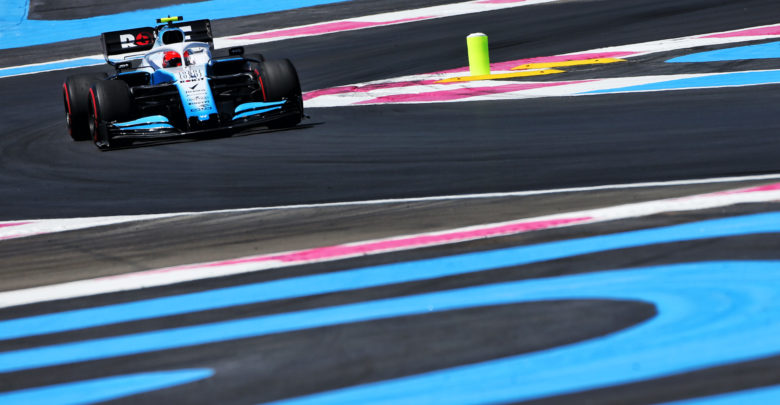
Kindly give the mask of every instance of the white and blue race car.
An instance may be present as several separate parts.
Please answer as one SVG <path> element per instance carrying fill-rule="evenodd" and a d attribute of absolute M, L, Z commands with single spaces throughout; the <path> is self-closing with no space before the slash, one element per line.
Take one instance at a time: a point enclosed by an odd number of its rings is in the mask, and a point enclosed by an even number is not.
<path fill-rule="evenodd" d="M 126 146 L 137 140 L 232 132 L 246 127 L 261 126 L 284 128 L 296 126 L 303 118 L 303 102 L 300 83 L 295 67 L 288 59 L 266 60 L 261 56 L 254 58 L 245 57 L 243 47 L 230 48 L 229 56 L 212 57 L 213 39 L 210 20 L 182 22 L 182 17 L 170 17 L 157 20 L 162 25 L 105 33 L 101 36 L 105 60 L 115 68 L 115 74 L 82 74 L 69 76 L 63 84 L 63 93 L 68 129 L 73 140 L 93 140 L 98 148 L 105 149 Z M 118 55 L 124 55 L 123 59 L 111 59 Z"/>

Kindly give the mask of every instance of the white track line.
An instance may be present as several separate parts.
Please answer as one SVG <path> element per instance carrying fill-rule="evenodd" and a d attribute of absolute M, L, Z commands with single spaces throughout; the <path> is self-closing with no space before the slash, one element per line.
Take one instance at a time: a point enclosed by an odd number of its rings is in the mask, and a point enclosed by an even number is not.
<path fill-rule="evenodd" d="M 205 215 L 255 212 L 298 209 L 382 205 L 425 202 L 501 198 L 533 196 L 552 194 L 628 189 L 678 186 L 772 180 L 780 179 L 780 173 L 776 174 L 698 179 L 618 184 L 583 187 L 492 193 L 389 199 L 313 204 L 305 204 L 265 207 L 257 207 L 194 212 L 164 213 L 160 214 L 48 219 L 13 220 L 0 222 L 0 241 L 45 234 L 78 230 L 134 222 L 185 216 L 200 216 Z"/>
<path fill-rule="evenodd" d="M 377 14 L 354 18 L 338 20 L 321 23 L 265 31 L 261 31 L 215 39 L 215 48 L 227 48 L 233 46 L 251 45 L 281 40 L 323 35 L 336 32 L 343 32 L 378 27 L 410 23 L 470 14 L 480 13 L 553 2 L 562 0 L 508 0 L 504 2 L 485 0 L 473 0 L 460 3 L 455 3 L 430 7 Z M 464 37 L 469 34 L 464 32 Z"/>
<path fill-rule="evenodd" d="M 354 257 L 456 243 L 473 240 L 511 235 L 538 230 L 648 216 L 662 213 L 709 209 L 747 203 L 764 203 L 780 201 L 780 183 L 770 185 L 713 193 L 630 204 L 544 216 L 519 220 L 453 229 L 445 231 L 407 235 L 384 239 L 363 241 L 341 245 L 255 256 L 212 262 L 166 268 L 18 290 L 0 293 L 0 307 L 9 307 L 28 304 L 168 285 L 185 282 L 306 264 L 338 260 Z"/>

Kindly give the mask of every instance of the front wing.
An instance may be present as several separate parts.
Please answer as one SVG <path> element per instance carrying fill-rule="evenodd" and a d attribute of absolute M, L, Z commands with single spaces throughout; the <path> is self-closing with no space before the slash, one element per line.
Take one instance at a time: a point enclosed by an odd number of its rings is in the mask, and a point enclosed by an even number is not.
<path fill-rule="evenodd" d="M 100 124 L 106 126 L 106 131 L 111 139 L 125 139 L 132 140 L 155 139 L 179 137 L 191 137 L 219 132 L 237 131 L 253 127 L 266 126 L 280 120 L 302 115 L 300 100 L 285 100 L 276 102 L 253 102 L 240 104 L 235 109 L 231 118 L 215 116 L 210 122 L 191 126 L 190 128 L 178 128 L 166 117 L 162 115 L 155 115 L 125 122 L 112 122 Z"/>

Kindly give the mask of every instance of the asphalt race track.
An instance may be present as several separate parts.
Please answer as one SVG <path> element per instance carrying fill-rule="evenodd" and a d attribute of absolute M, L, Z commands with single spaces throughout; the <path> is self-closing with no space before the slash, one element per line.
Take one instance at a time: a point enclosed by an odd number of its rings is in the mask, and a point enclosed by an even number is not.
<path fill-rule="evenodd" d="M 726 81 L 676 90 L 560 96 L 468 94 L 486 98 L 460 102 L 381 103 L 335 107 L 319 106 L 318 91 L 348 99 L 365 93 L 384 101 L 401 85 L 376 82 L 466 67 L 465 35 L 488 32 L 492 62 L 513 61 L 780 24 L 775 0 L 679 0 L 560 0 L 543 3 L 248 45 L 246 53 L 293 60 L 312 105 L 299 129 L 246 131 L 228 138 L 166 140 L 101 153 L 91 142 L 73 142 L 66 134 L 60 86 L 69 73 L 110 71 L 102 65 L 3 77 L 2 69 L 100 53 L 96 37 L 0 50 L 0 393 L 0 403 L 266 403 L 458 403 L 731 404 L 780 402 L 780 216 L 779 208 L 780 80 L 744 85 Z M 668 63 L 673 58 L 746 46 L 775 46 L 780 30 L 742 42 L 670 47 L 627 57 L 622 63 L 561 68 L 566 72 L 505 83 L 540 85 L 658 76 L 700 80 L 698 75 L 773 73 L 780 68 L 780 53 L 694 63 Z M 215 36 L 229 36 L 440 5 L 459 7 L 456 0 L 356 0 L 292 6 L 290 10 L 213 20 Z M 82 19 L 181 3 L 140 1 L 114 9 L 102 2 L 83 0 L 64 10 L 44 0 L 31 1 L 29 20 Z"/>

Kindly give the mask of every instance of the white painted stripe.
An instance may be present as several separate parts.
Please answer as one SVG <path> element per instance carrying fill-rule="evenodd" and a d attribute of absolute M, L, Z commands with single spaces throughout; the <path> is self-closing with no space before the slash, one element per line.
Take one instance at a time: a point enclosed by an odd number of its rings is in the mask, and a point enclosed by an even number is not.
<path fill-rule="evenodd" d="M 346 19 L 273 30 L 252 32 L 250 33 L 215 39 L 215 48 L 226 48 L 232 46 L 244 46 L 288 39 L 322 35 L 330 33 L 327 29 L 332 25 L 347 25 L 365 23 L 379 23 L 385 26 L 410 23 L 470 14 L 480 13 L 553 2 L 561 0 L 530 0 L 501 3 L 492 3 L 482 0 L 470 1 L 416 9 L 370 15 L 361 17 Z M 311 32 L 306 34 L 285 34 L 291 30 Z M 352 31 L 366 28 L 340 29 L 336 32 Z M 250 36 L 268 36 L 264 38 L 251 39 L 240 38 Z"/>
<path fill-rule="evenodd" d="M 511 235 L 538 229 L 545 229 L 648 216 L 664 213 L 717 208 L 746 203 L 774 202 L 780 200 L 780 183 L 768 186 L 699 195 L 620 205 L 611 207 L 558 214 L 527 219 L 460 228 L 444 231 L 357 242 L 343 245 L 241 258 L 231 260 L 173 267 L 25 289 L 0 293 L 0 308 L 64 299 L 167 285 L 178 283 L 299 265 L 338 260 L 354 257 L 455 243 L 482 238 Z M 534 227 L 533 224 L 548 224 Z M 513 227 L 517 230 L 506 230 Z"/>
<path fill-rule="evenodd" d="M 718 35 L 763 28 L 777 27 L 779 24 L 771 24 L 734 30 L 682 37 L 639 43 L 628 45 L 614 46 L 596 49 L 590 52 L 638 52 L 637 56 L 654 53 L 693 48 L 753 41 L 779 38 L 780 34 L 711 38 L 712 35 Z"/>
<path fill-rule="evenodd" d="M 780 179 L 780 173 L 774 174 L 747 176 L 726 177 L 618 184 L 555 189 L 456 195 L 356 201 L 313 204 L 303 204 L 218 210 L 198 212 L 187 212 L 140 215 L 47 219 L 15 220 L 0 222 L 0 241 L 45 234 L 86 229 L 132 222 L 160 219 L 182 216 L 198 216 L 216 214 L 243 213 L 295 209 L 382 205 L 423 202 L 502 198 L 599 191 L 644 188 L 678 186 L 772 180 Z M 3 224 L 15 224 L 4 228 Z"/>
<path fill-rule="evenodd" d="M 615 90 L 620 93 L 622 88 L 686 79 L 702 78 L 727 74 L 732 72 L 720 73 L 663 75 L 611 78 L 572 81 L 542 82 L 508 80 L 496 81 L 475 81 L 446 84 L 396 86 L 381 86 L 385 84 L 408 81 L 404 78 L 355 84 L 344 87 L 344 91 L 318 95 L 319 91 L 311 92 L 304 94 L 306 108 L 319 108 L 387 104 L 445 103 L 501 100 L 527 99 L 549 97 L 588 96 L 590 92 Z M 540 85 L 540 87 L 491 93 L 485 89 L 521 84 L 526 85 Z M 775 84 L 775 82 L 711 86 L 706 88 L 721 87 L 739 87 Z M 444 75 L 432 74 L 423 79 L 419 79 L 420 75 L 416 76 L 418 80 L 439 80 Z M 447 92 L 460 89 L 458 98 L 449 99 Z M 780 70 L 739 71 L 744 74 L 770 72 L 776 72 Z M 422 100 L 417 96 L 427 93 L 432 95 Z M 665 90 L 690 90 L 694 87 Z M 470 88 L 473 95 L 467 95 Z"/>
<path fill-rule="evenodd" d="M 2 227 L 3 223 L 0 222 L 0 240 L 6 240 L 30 236 L 105 226 L 129 222 L 157 219 L 180 215 L 182 214 L 157 214 L 155 215 L 141 215 L 75 218 L 51 219 L 26 220 L 20 221 L 8 221 L 4 223 L 22 223 L 18 225 Z"/>
<path fill-rule="evenodd" d="M 345 207 L 427 202 L 501 198 L 533 196 L 554 194 L 588 192 L 612 190 L 680 186 L 758 181 L 768 181 L 780 179 L 780 173 L 776 174 L 709 178 L 701 179 L 691 179 L 664 181 L 616 184 L 539 190 L 452 195 L 425 197 L 417 197 L 393 199 L 385 199 L 345 202 L 288 205 L 282 206 L 221 210 L 196 213 L 183 213 L 179 215 L 193 215 L 223 213 L 239 213 L 310 208 Z"/>

